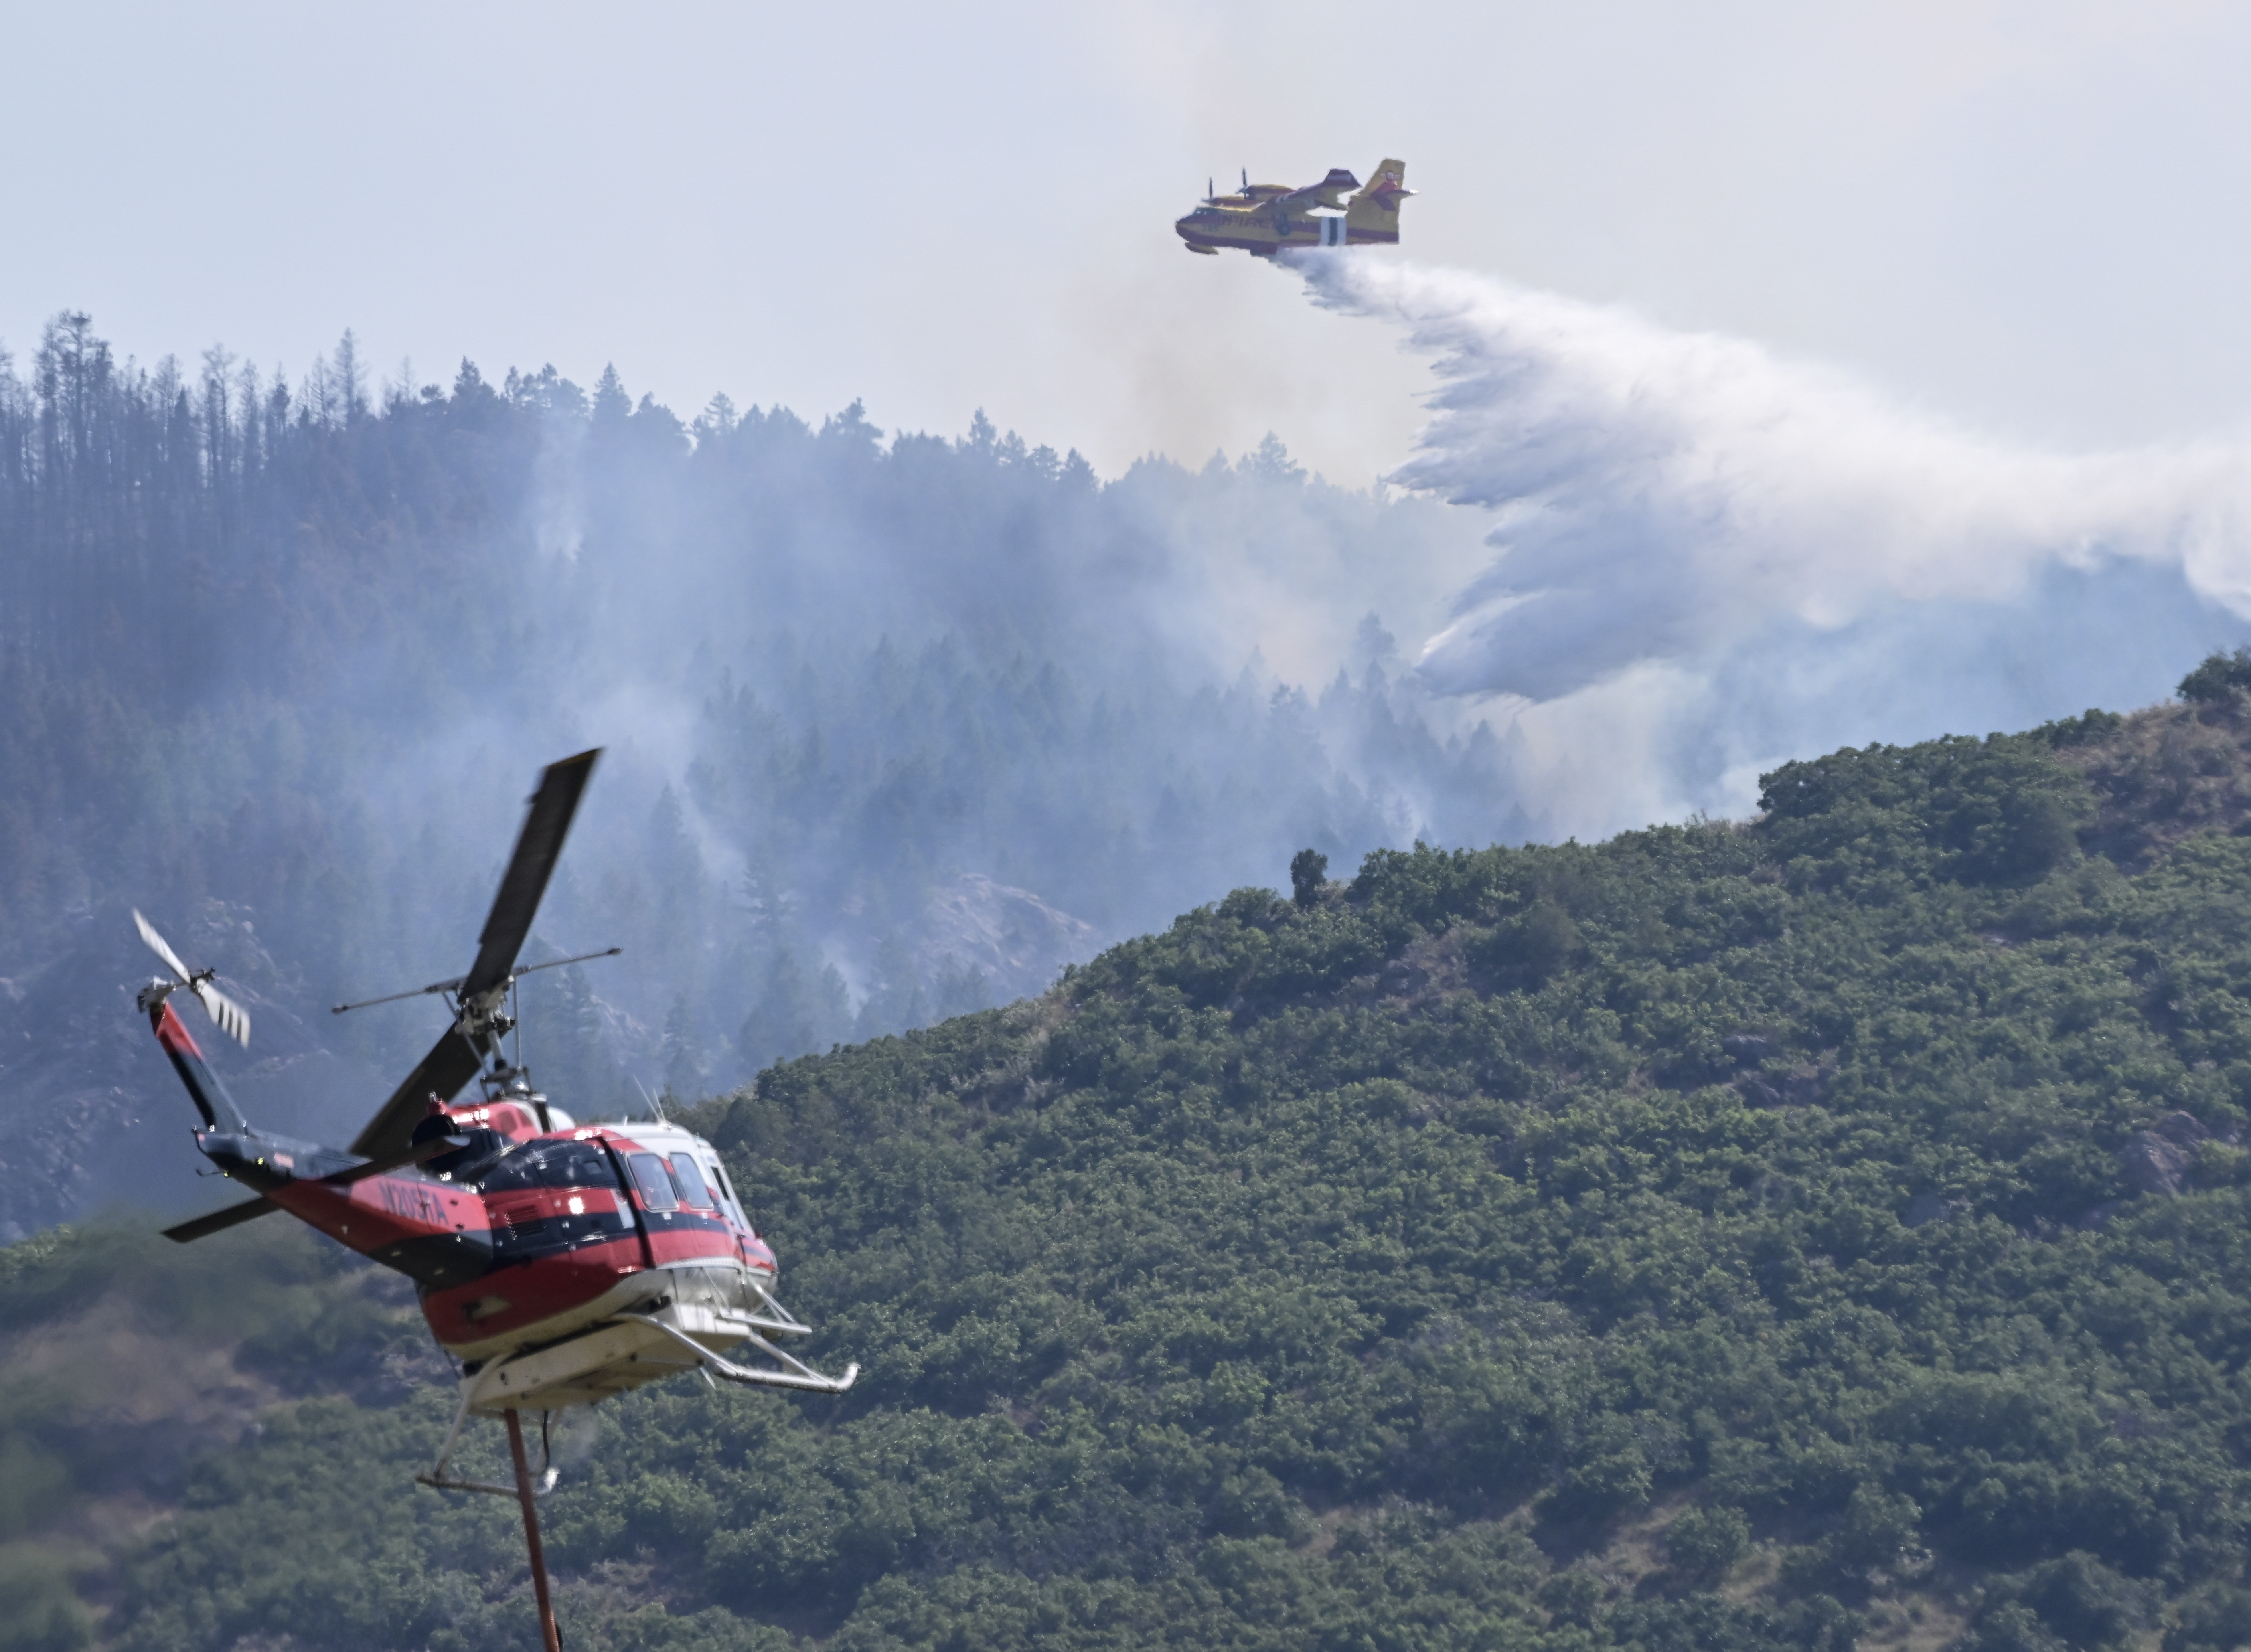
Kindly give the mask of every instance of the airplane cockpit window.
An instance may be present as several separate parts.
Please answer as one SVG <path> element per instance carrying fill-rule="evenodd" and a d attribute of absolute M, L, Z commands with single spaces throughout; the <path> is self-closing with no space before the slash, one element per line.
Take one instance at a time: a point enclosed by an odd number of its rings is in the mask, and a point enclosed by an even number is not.
<path fill-rule="evenodd" d="M 637 1152 L 628 1157 L 634 1180 L 640 1190 L 645 1208 L 653 1212 L 669 1212 L 677 1208 L 678 1201 L 671 1176 L 663 1158 L 653 1152 Z"/>
<path fill-rule="evenodd" d="M 715 1208 L 715 1202 L 706 1186 L 696 1160 L 690 1154 L 683 1151 L 671 1154 L 670 1164 L 684 1205 L 701 1209 Z"/>
<path fill-rule="evenodd" d="M 504 1159 L 484 1178 L 481 1187 L 487 1192 L 532 1187 L 566 1187 L 616 1189 L 620 1184 L 609 1156 L 598 1143 L 589 1141 L 541 1142 L 520 1149 Z"/>

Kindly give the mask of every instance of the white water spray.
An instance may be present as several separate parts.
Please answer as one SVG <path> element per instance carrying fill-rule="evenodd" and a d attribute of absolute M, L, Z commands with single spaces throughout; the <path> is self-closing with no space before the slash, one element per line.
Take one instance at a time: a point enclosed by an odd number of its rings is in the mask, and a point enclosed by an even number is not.
<path fill-rule="evenodd" d="M 1441 384 L 1416 455 L 1389 480 L 1493 513 L 1493 563 L 1454 596 L 1449 622 L 1424 643 L 1418 670 L 1434 693 L 1520 697 L 1519 770 L 1534 790 L 1548 781 L 1558 829 L 1601 830 L 1698 806 L 1742 812 L 1761 765 L 1843 743 L 2024 724 L 2096 703 L 2134 705 L 2161 696 L 2204 649 L 2251 628 L 2251 435 L 2084 456 L 2038 451 L 1985 436 L 1901 404 L 1837 370 L 1783 358 L 1752 342 L 1668 330 L 1634 315 L 1465 273 L 1335 255 L 1305 255 L 1299 265 L 1318 302 L 1402 326 L 1411 348 L 1433 354 Z M 1601 783 L 1592 778 L 1631 753 L 1655 765 Z"/>

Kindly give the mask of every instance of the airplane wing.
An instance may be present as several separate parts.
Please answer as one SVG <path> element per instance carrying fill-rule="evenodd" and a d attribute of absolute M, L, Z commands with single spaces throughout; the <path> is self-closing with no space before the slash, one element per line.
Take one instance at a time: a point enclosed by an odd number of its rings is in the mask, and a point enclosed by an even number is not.
<path fill-rule="evenodd" d="M 1273 204 L 1287 213 L 1303 214 L 1317 207 L 1340 211 L 1344 208 L 1343 191 L 1360 189 L 1359 180 L 1347 169 L 1333 169 L 1321 182 L 1298 189 L 1276 198 Z"/>

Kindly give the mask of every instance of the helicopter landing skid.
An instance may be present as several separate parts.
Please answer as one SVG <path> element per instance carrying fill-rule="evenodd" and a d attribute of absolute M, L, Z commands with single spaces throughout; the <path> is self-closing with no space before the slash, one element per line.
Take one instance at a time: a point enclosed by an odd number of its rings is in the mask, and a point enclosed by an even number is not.
<path fill-rule="evenodd" d="M 634 1368 L 631 1377 L 618 1383 L 620 1389 L 693 1367 L 710 1383 L 714 1377 L 742 1386 L 771 1386 L 840 1394 L 853 1387 L 861 1369 L 855 1362 L 839 1377 L 826 1376 L 793 1357 L 761 1331 L 805 1335 L 809 1330 L 760 1290 L 773 1315 L 696 1316 L 697 1327 L 719 1332 L 773 1360 L 781 1369 L 746 1367 L 719 1355 L 669 1320 L 683 1310 L 675 1307 L 599 1322 L 564 1344 L 509 1361 L 498 1361 L 462 1382 L 454 1417 L 433 1466 L 415 1476 L 417 1483 L 437 1489 L 512 1496 L 520 1495 L 518 1487 L 453 1477 L 447 1469 L 469 1417 L 478 1414 L 512 1417 L 525 1409 L 539 1409 L 544 1416 L 558 1406 L 588 1403 L 598 1395 L 584 1386 L 588 1367 L 613 1366 L 621 1358 Z M 541 1473 L 527 1482 L 531 1496 L 544 1496 L 558 1481 L 543 1426 Z M 652 1333 L 660 1347 L 668 1341 L 690 1357 L 686 1361 L 648 1359 Z"/>
<path fill-rule="evenodd" d="M 708 1378 L 713 1375 L 740 1385 L 789 1387 L 841 1394 L 853 1386 L 861 1368 L 856 1363 L 848 1365 L 841 1379 L 825 1376 L 800 1361 L 763 1337 L 753 1334 L 744 1340 L 789 1369 L 775 1371 L 740 1366 L 710 1350 L 682 1331 L 655 1317 L 643 1322 L 680 1344 L 694 1355 L 698 1367 Z"/>

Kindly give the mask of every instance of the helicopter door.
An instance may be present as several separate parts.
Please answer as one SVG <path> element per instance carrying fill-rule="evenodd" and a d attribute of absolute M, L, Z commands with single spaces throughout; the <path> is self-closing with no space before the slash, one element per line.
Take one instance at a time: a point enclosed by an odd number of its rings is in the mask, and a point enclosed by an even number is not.
<path fill-rule="evenodd" d="M 687 1210 L 717 1223 L 717 1236 L 731 1247 L 738 1259 L 744 1255 L 734 1217 L 711 1181 L 706 1178 L 696 1158 L 687 1151 L 671 1153 L 669 1160 L 682 1205 Z"/>
<path fill-rule="evenodd" d="M 620 1181 L 633 1194 L 622 1202 L 630 1206 L 641 1244 L 643 1267 L 658 1267 L 652 1236 L 660 1225 L 667 1223 L 676 1204 L 669 1176 L 665 1173 L 661 1159 L 648 1152 L 625 1152 L 612 1144 L 609 1149 L 620 1173 Z"/>
<path fill-rule="evenodd" d="M 646 1225 L 654 1232 L 658 1226 L 669 1226 L 680 1203 L 671 1173 L 663 1158 L 653 1152 L 639 1151 L 627 1156 L 644 1213 L 656 1220 Z"/>
<path fill-rule="evenodd" d="M 694 1158 L 687 1152 L 677 1152 L 670 1155 L 670 1165 L 682 1204 L 692 1208 L 712 1210 L 716 1206 Z"/>

